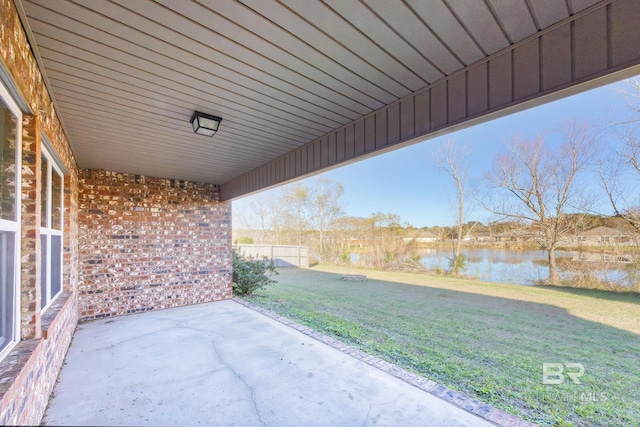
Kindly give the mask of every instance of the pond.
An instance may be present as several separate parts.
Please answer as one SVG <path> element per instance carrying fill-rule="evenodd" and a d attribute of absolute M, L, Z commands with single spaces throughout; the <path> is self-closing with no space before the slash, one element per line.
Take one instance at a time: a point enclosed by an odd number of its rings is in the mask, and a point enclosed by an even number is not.
<path fill-rule="evenodd" d="M 464 249 L 460 252 L 465 255 L 467 259 L 466 267 L 461 273 L 486 281 L 530 285 L 538 281 L 545 281 L 548 277 L 547 252 L 540 250 L 511 250 L 489 249 Z M 449 261 L 453 256 L 452 250 L 438 249 L 428 249 L 422 254 L 421 263 L 430 269 L 449 270 Z M 622 266 L 618 268 L 607 268 L 598 270 L 598 274 L 601 278 L 615 282 L 622 282 L 627 274 Z M 572 263 L 571 259 L 578 257 L 581 253 L 570 251 L 556 251 L 556 258 L 559 263 L 559 273 L 561 277 L 566 277 L 570 274 L 560 266 Z"/>

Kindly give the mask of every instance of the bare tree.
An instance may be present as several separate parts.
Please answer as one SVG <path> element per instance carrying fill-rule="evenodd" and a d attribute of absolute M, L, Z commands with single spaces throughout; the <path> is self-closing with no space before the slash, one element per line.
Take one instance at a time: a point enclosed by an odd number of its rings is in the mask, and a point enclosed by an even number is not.
<path fill-rule="evenodd" d="M 280 243 L 279 228 L 281 226 L 279 219 L 282 208 L 280 201 L 281 195 L 281 190 L 256 194 L 234 202 L 233 208 L 234 220 L 234 231 L 239 228 L 244 229 L 248 233 L 259 243 Z"/>
<path fill-rule="evenodd" d="M 621 114 L 617 116 L 620 122 L 613 124 L 615 128 L 620 129 L 620 135 L 622 142 L 619 150 L 615 150 L 616 145 L 607 140 L 600 146 L 599 173 L 602 186 L 616 217 L 624 219 L 636 232 L 640 232 L 640 195 L 637 190 L 640 183 L 640 79 L 636 78 L 628 81 L 630 91 L 624 93 L 628 103 L 627 115 Z"/>
<path fill-rule="evenodd" d="M 298 182 L 283 187 L 280 203 L 282 207 L 282 211 L 279 217 L 279 221 L 282 225 L 283 230 L 287 233 L 289 241 L 298 245 L 303 245 L 305 238 L 311 227 L 312 214 L 309 201 L 310 195 L 310 188 L 302 183 Z"/>
<path fill-rule="evenodd" d="M 456 232 L 455 238 L 453 258 L 451 262 L 451 273 L 457 276 L 462 265 L 460 253 L 462 243 L 464 236 L 463 230 L 469 207 L 469 200 L 467 192 L 467 186 L 468 172 L 467 159 L 471 152 L 469 148 L 463 145 L 456 144 L 454 139 L 448 139 L 445 144 L 438 153 L 436 159 L 436 164 L 441 171 L 448 176 L 453 187 L 455 196 L 451 200 Z"/>
<path fill-rule="evenodd" d="M 256 221 L 252 228 L 257 225 L 258 229 L 258 243 L 265 243 L 267 233 L 270 227 L 270 220 L 274 214 L 273 204 L 271 203 L 272 197 L 263 193 L 253 196 L 247 207 L 251 212 Z"/>
<path fill-rule="evenodd" d="M 334 222 L 344 214 L 341 204 L 340 198 L 344 192 L 344 187 L 340 184 L 325 176 L 321 176 L 315 180 L 312 185 L 309 199 L 312 215 L 313 223 L 318 232 L 319 246 L 319 255 L 322 260 L 326 259 L 328 254 L 327 239 L 327 234 Z"/>
<path fill-rule="evenodd" d="M 434 226 L 429 229 L 436 237 L 437 242 L 443 242 L 445 239 L 449 231 L 448 227 L 442 226 Z"/>
<path fill-rule="evenodd" d="M 234 209 L 234 214 L 237 219 L 236 223 L 246 228 L 259 242 L 263 243 L 270 239 L 272 243 L 312 244 L 317 233 L 319 242 L 318 248 L 322 259 L 327 255 L 328 243 L 328 234 L 333 224 L 343 213 L 340 199 L 344 191 L 342 185 L 325 176 L 321 176 L 312 181 L 302 181 L 283 186 L 276 191 L 254 195 L 238 202 Z"/>
<path fill-rule="evenodd" d="M 533 239 L 548 254 L 549 270 L 549 283 L 556 284 L 560 283 L 555 256 L 555 251 L 565 236 L 575 228 L 576 212 L 583 212 L 585 207 L 578 178 L 588 165 L 594 154 L 594 141 L 587 126 L 573 123 L 565 126 L 562 132 L 564 141 L 554 148 L 542 137 L 532 140 L 525 140 L 516 136 L 507 146 L 509 152 L 499 155 L 495 160 L 492 172 L 487 175 L 487 182 L 492 196 L 483 202 L 484 207 L 504 219 L 527 224 L 526 237 Z"/>
<path fill-rule="evenodd" d="M 365 237 L 365 233 L 363 231 L 366 227 L 362 224 L 366 223 L 366 219 L 361 217 L 354 217 L 344 216 L 334 221 L 332 233 L 335 237 L 334 240 L 340 245 L 340 249 L 344 252 L 340 256 L 345 255 L 344 250 L 350 251 L 353 249 L 361 249 L 364 247 Z"/>
<path fill-rule="evenodd" d="M 627 111 L 617 112 L 613 128 L 619 131 L 620 141 L 606 139 L 600 144 L 599 173 L 601 184 L 614 214 L 614 218 L 610 218 L 609 221 L 617 220 L 614 228 L 623 229 L 627 228 L 631 237 L 630 242 L 640 249 L 640 194 L 638 190 L 640 183 L 640 79 L 636 78 L 628 81 L 630 90 L 623 93 L 628 102 Z M 631 258 L 632 264 L 627 270 L 627 285 L 631 288 L 640 289 L 640 256 L 628 254 Z"/>

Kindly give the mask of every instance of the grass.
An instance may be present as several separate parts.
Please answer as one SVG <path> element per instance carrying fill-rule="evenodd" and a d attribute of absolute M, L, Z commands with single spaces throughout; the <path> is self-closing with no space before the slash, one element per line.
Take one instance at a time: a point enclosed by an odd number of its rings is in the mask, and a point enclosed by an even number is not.
<path fill-rule="evenodd" d="M 542 426 L 640 426 L 640 296 L 563 288 L 544 288 L 499 284 L 460 279 L 329 266 L 317 266 L 309 270 L 281 269 L 277 284 L 262 290 L 251 298 L 253 302 L 377 356 Z M 542 381 L 542 363 L 569 363 L 582 363 L 586 368 L 580 384 L 575 384 L 567 377 L 562 385 L 545 385 Z M 345 273 L 367 274 L 366 282 L 346 282 L 339 279 Z"/>

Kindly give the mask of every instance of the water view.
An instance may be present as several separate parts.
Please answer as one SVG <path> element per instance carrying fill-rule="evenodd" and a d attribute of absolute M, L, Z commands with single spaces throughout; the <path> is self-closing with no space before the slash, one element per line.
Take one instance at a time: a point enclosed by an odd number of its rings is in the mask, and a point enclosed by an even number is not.
<path fill-rule="evenodd" d="M 531 285 L 538 281 L 544 281 L 548 276 L 547 253 L 541 250 L 517 250 L 479 249 L 463 249 L 462 253 L 467 259 L 466 267 L 462 273 L 485 281 Z M 420 260 L 427 268 L 449 270 L 449 260 L 453 255 L 452 250 L 440 249 L 427 249 Z M 599 271 L 599 275 L 604 279 L 615 281 L 621 280 L 627 275 L 623 270 L 613 269 L 604 269 Z M 570 260 L 580 256 L 580 252 L 568 251 L 556 251 L 556 260 Z M 561 277 L 565 277 L 570 273 L 562 269 L 563 262 L 559 262 L 559 272 Z"/>

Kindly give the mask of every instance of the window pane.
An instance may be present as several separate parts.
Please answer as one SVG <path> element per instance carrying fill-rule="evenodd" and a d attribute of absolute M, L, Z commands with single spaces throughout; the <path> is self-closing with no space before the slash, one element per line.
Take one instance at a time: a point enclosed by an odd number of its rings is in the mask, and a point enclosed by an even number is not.
<path fill-rule="evenodd" d="M 15 221 L 16 217 L 15 206 L 16 202 L 15 191 L 15 176 L 16 172 L 15 168 L 17 125 L 16 118 L 6 106 L 0 100 L 0 219 Z"/>
<path fill-rule="evenodd" d="M 14 303 L 14 237 L 14 233 L 4 231 L 0 231 L 0 351 L 6 347 L 13 339 Z"/>
<path fill-rule="evenodd" d="M 40 286 L 41 288 L 41 308 L 47 305 L 47 279 L 48 275 L 47 268 L 47 235 L 43 233 L 40 237 L 41 237 L 41 276 L 40 274 L 41 280 Z"/>
<path fill-rule="evenodd" d="M 61 280 L 62 247 L 62 237 L 57 235 L 51 235 L 51 255 L 50 259 L 51 267 L 51 292 L 50 294 L 52 299 L 60 292 L 62 287 Z"/>
<path fill-rule="evenodd" d="M 52 207 L 51 205 L 52 213 L 52 223 L 51 228 L 58 230 L 62 229 L 61 219 L 62 217 L 62 177 L 57 173 L 53 169 L 52 174 Z"/>
<path fill-rule="evenodd" d="M 47 211 L 47 202 L 48 182 L 47 178 L 48 174 L 47 165 L 47 161 L 44 154 L 41 159 L 41 221 L 41 227 L 47 227 L 47 218 L 48 220 Z"/>

